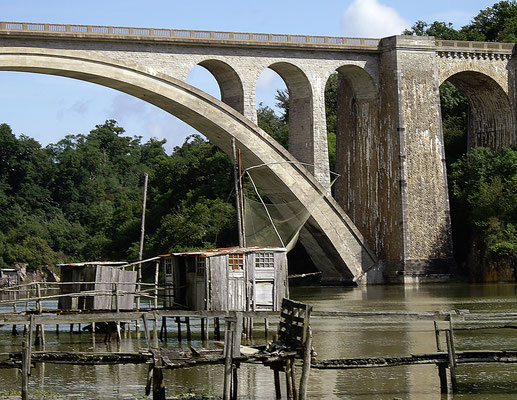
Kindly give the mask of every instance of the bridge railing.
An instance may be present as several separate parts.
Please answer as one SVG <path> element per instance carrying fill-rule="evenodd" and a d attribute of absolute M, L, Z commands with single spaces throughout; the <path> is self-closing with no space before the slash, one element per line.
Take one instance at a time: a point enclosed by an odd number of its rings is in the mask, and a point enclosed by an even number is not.
<path fill-rule="evenodd" d="M 512 53 L 516 43 L 481 42 L 471 41 L 442 40 L 436 40 L 436 45 L 438 49 L 443 48 L 451 49 L 451 48 L 455 49 L 459 51 L 466 51 L 501 52 L 507 52 Z"/>
<path fill-rule="evenodd" d="M 258 33 L 212 31 L 173 29 L 143 28 L 107 26 L 79 25 L 38 23 L 8 22 L 0 22 L 0 31 L 15 32 L 59 34 L 88 35 L 99 35 L 111 37 L 120 37 L 165 39 L 181 39 L 225 41 L 246 41 L 264 43 L 280 43 L 337 46 L 352 46 L 377 48 L 381 39 L 320 36 Z"/>

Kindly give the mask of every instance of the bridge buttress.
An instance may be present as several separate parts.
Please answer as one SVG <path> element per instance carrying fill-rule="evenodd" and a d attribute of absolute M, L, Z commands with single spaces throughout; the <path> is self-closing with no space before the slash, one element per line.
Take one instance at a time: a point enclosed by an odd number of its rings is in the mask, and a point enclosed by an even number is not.
<path fill-rule="evenodd" d="M 383 39 L 381 43 L 381 56 L 380 121 L 379 144 L 382 148 L 383 157 L 387 157 L 386 191 L 381 192 L 383 204 L 381 217 L 386 224 L 384 235 L 385 245 L 380 258 L 386 260 L 385 279 L 398 280 L 401 275 L 404 281 L 417 280 L 424 276 L 451 273 L 455 268 L 452 252 L 452 240 L 440 108 L 438 76 L 437 72 L 434 39 L 427 37 L 396 36 Z"/>

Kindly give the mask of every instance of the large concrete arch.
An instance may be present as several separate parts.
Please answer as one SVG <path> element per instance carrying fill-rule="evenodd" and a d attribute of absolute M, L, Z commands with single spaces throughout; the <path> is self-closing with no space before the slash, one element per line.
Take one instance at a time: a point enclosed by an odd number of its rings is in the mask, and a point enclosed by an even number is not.
<path fill-rule="evenodd" d="M 296 198 L 313 212 L 307 230 L 319 244 L 318 254 L 314 257 L 325 279 L 335 282 L 356 280 L 375 263 L 375 258 L 359 232 L 333 199 L 325 195 L 325 190 L 311 174 L 269 136 L 235 110 L 222 102 L 185 83 L 161 73 L 155 72 L 134 64 L 88 54 L 53 49 L 21 48 L 0 47 L 0 70 L 21 71 L 57 75 L 92 82 L 124 92 L 144 100 L 178 117 L 205 135 L 225 152 L 231 155 L 231 139 L 235 139 L 242 152 L 244 165 L 268 164 L 263 175 L 256 178 L 265 191 L 283 189 L 286 200 Z"/>
<path fill-rule="evenodd" d="M 502 147 L 516 144 L 515 123 L 514 113 L 508 93 L 507 88 L 503 87 L 494 79 L 481 72 L 470 70 L 464 70 L 446 77 L 446 80 L 453 84 L 469 99 L 470 103 L 468 127 L 468 149 L 477 146 L 485 146 L 497 149 Z"/>
<path fill-rule="evenodd" d="M 205 59 L 197 64 L 207 69 L 215 78 L 219 86 L 221 94 L 221 100 L 233 108 L 240 113 L 244 115 L 244 95 L 242 81 L 236 71 L 228 64 L 220 60 L 214 59 Z"/>

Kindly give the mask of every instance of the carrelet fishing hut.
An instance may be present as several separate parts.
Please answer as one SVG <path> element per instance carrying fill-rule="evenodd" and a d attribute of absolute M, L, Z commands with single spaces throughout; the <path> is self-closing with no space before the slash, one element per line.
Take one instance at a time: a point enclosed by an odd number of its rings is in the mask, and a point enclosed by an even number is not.
<path fill-rule="evenodd" d="M 134 295 L 136 286 L 137 272 L 121 269 L 127 262 L 94 261 L 92 262 L 84 262 L 64 264 L 57 264 L 61 269 L 61 294 L 66 296 L 59 298 L 59 310 L 103 310 L 134 309 Z"/>
<path fill-rule="evenodd" d="M 230 310 L 241 311 L 272 310 L 279 311 L 283 297 L 288 297 L 287 262 L 287 253 L 285 248 L 275 247 L 231 247 L 169 254 L 160 256 L 161 260 L 163 281 L 165 288 L 165 307 L 181 307 L 191 310 L 206 310 L 223 311 Z"/>

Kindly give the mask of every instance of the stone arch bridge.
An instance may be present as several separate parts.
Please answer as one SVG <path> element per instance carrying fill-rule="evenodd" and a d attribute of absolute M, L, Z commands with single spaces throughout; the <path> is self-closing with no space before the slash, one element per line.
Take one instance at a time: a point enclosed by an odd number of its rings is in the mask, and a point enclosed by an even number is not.
<path fill-rule="evenodd" d="M 188 123 L 231 155 L 231 139 L 236 139 L 246 165 L 268 164 L 269 168 L 258 179 L 265 192 L 283 190 L 282 201 L 298 200 L 311 210 L 311 217 L 300 235 L 302 243 L 327 283 L 400 281 L 454 272 L 439 96 L 439 86 L 448 79 L 470 99 L 469 146 L 489 145 L 495 148 L 517 143 L 514 44 L 438 41 L 430 37 L 397 36 L 381 39 L 370 39 L 94 26 L 0 22 L 0 70 L 31 72 L 64 76 L 103 85 L 133 95 L 157 106 Z M 269 67 L 284 79 L 290 95 L 289 153 L 257 126 L 255 88 L 260 74 Z M 329 174 L 324 95 L 327 80 L 336 70 L 339 74 L 338 117 L 336 170 L 340 175 L 332 197 L 328 191 Z M 220 85 L 221 101 L 185 83 L 188 74 L 195 65 L 201 65 L 211 72 Z"/>

